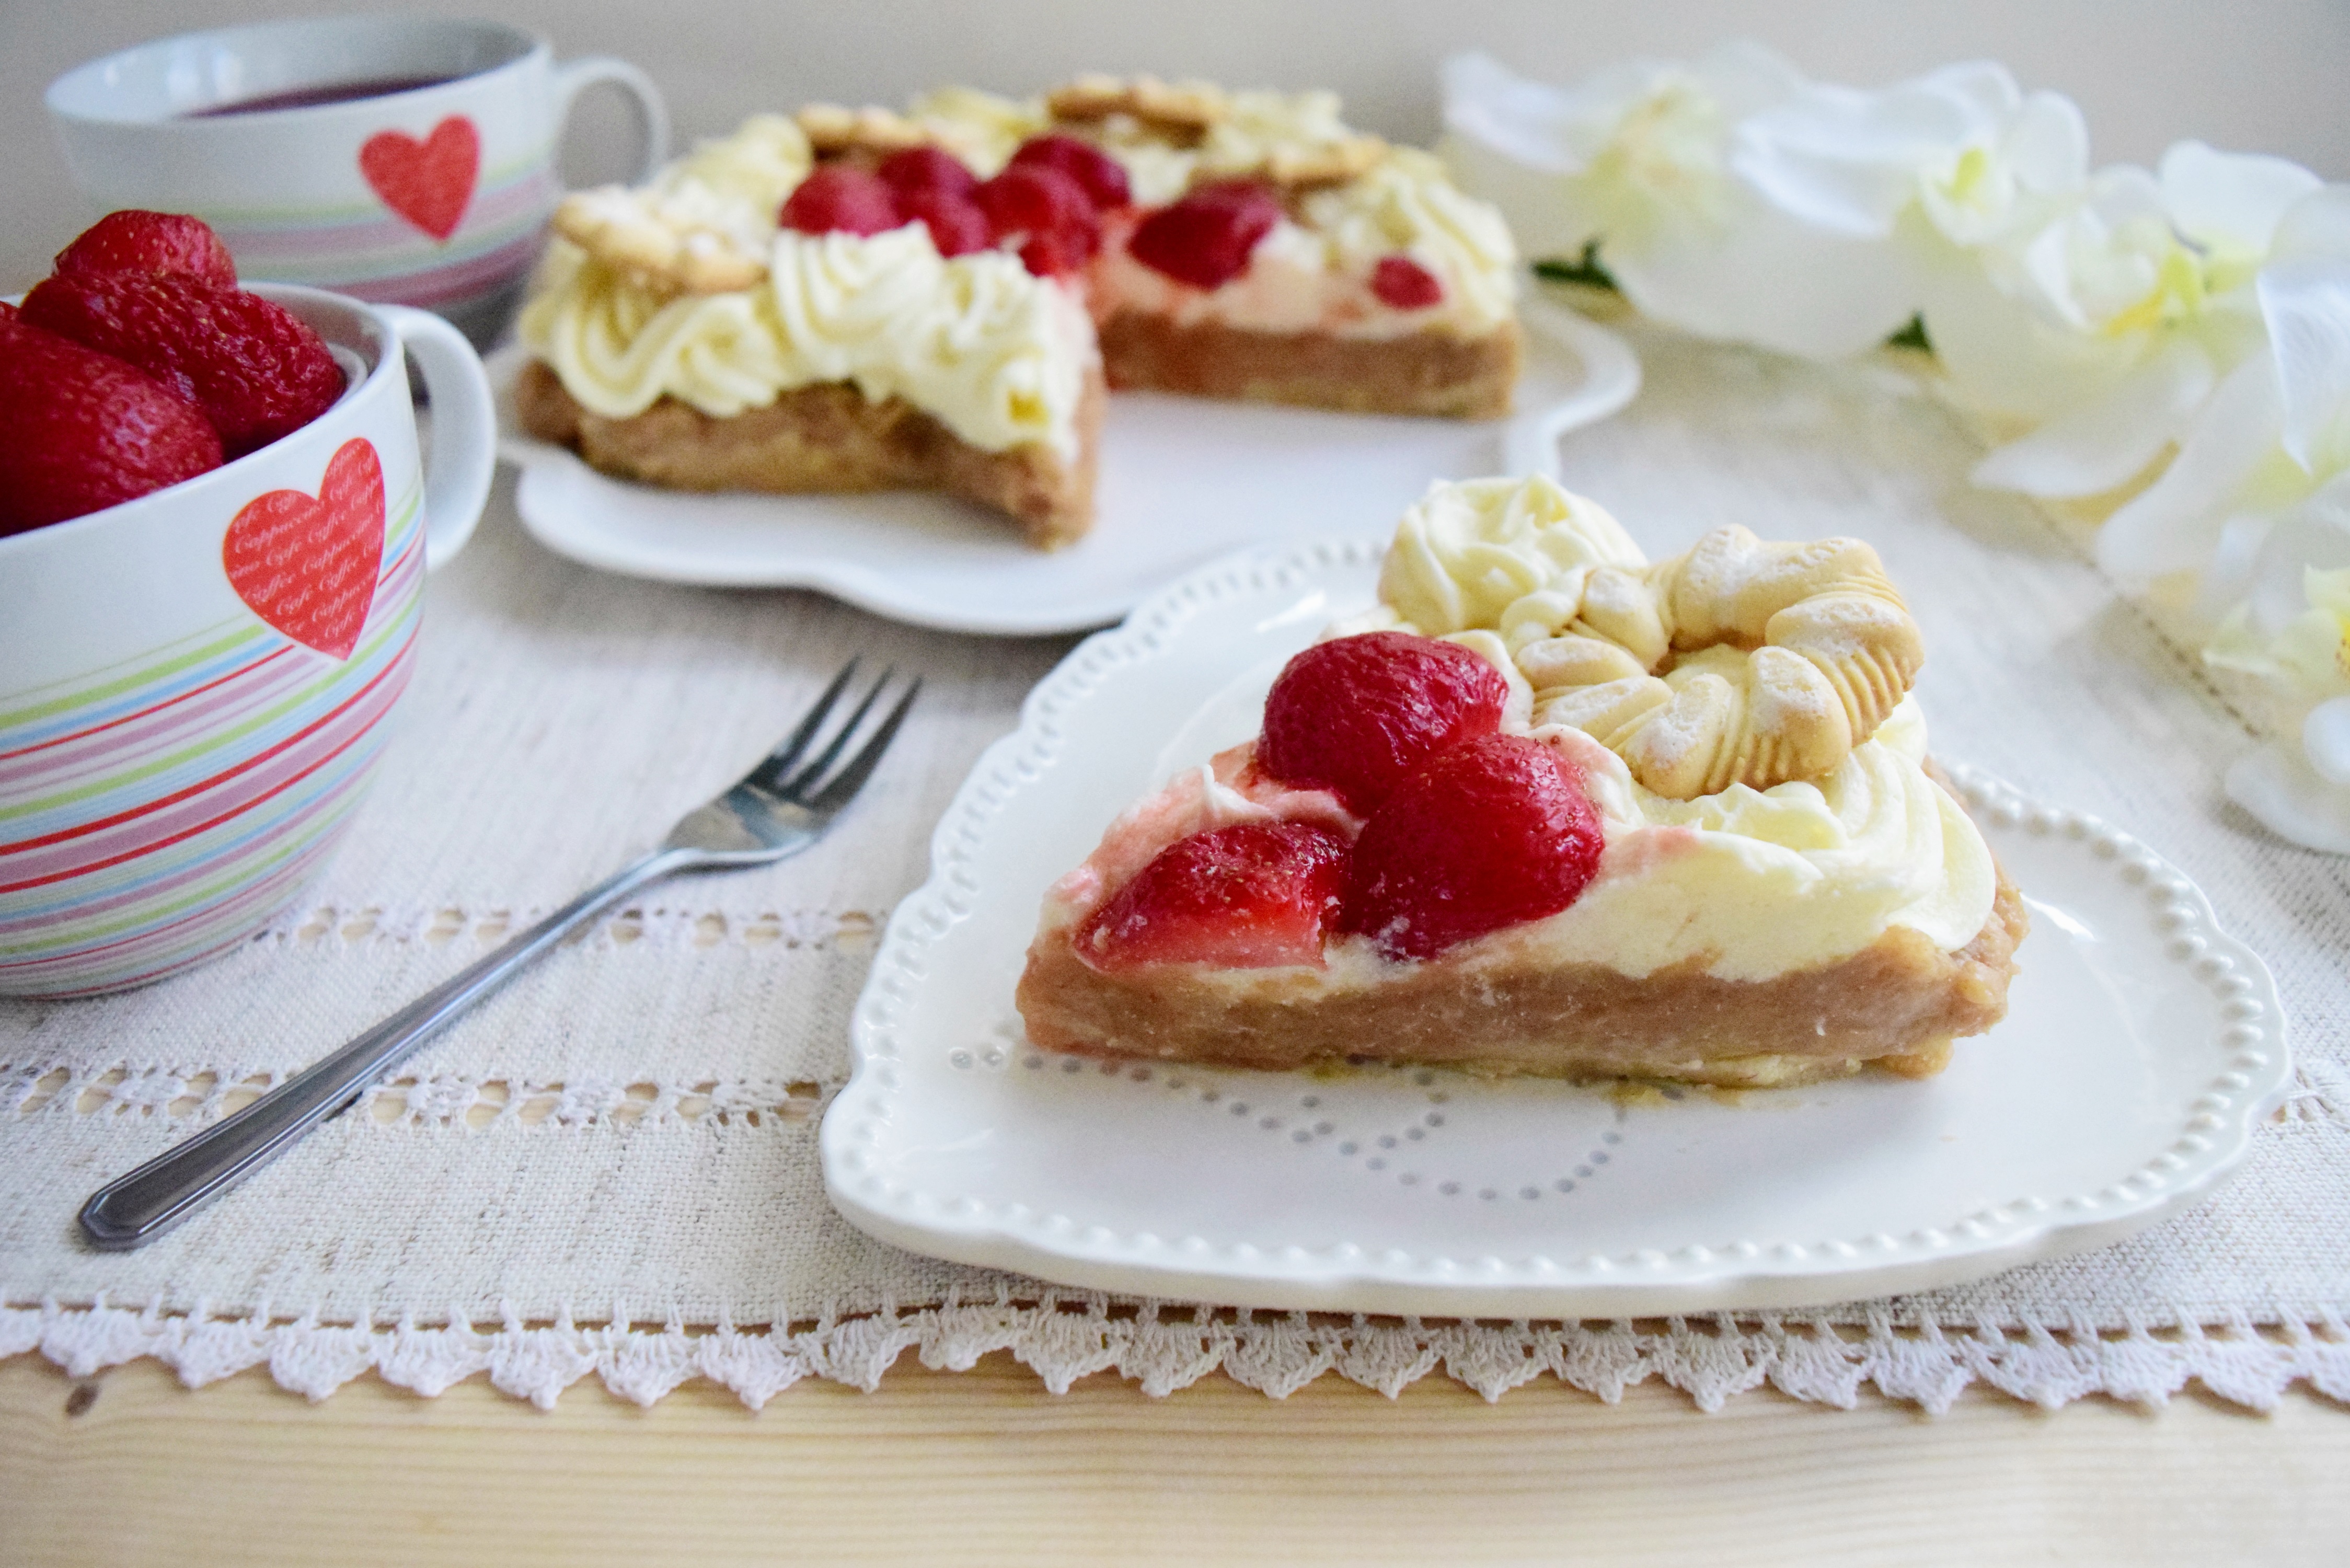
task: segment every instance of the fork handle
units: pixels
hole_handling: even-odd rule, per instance
[[[665,849],[639,859],[331,1054],[227,1116],[95,1192],[79,1211],[79,1223],[90,1245],[105,1251],[129,1250],[151,1241],[271,1160],[314,1127],[350,1106],[371,1083],[520,969],[580,925],[650,882],[701,863],[702,857],[692,850]]]

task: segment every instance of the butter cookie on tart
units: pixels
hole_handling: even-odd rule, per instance
[[[1017,996],[1033,1043],[1079,1054],[1282,1070],[1346,1063],[1425,1064],[1491,1075],[1649,1078],[1748,1087],[1804,1084],[1875,1066],[1913,1076],[1940,1070],[1955,1041],[2000,1020],[2027,915],[1976,827],[1931,766],[1910,684],[1924,656],[1919,630],[1869,547],[1853,539],[1769,545],[1733,527],[1653,566],[1601,508],[1535,478],[1437,485],[1404,520],[1382,571],[1379,605],[1291,660],[1271,691],[1261,736],[1181,776],[1117,819],[1091,857],[1050,888]]]

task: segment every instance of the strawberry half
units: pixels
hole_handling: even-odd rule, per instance
[[[968,199],[980,184],[976,175],[953,156],[939,147],[927,145],[902,150],[883,160],[876,171],[878,177],[901,197],[916,192],[942,192]]]
[[[1064,134],[1046,134],[1026,140],[1011,157],[1010,165],[1050,168],[1073,178],[1084,190],[1097,212],[1107,212],[1130,203],[1130,183],[1124,166],[1095,146]]]
[[[1152,964],[1193,962],[1232,969],[1322,963],[1323,939],[1343,886],[1347,846],[1342,837],[1322,827],[1293,823],[1239,824],[1189,836],[1163,850],[1079,928],[1075,940],[1077,954],[1098,970],[1116,971]]]
[[[1031,272],[1041,276],[1055,276],[1077,270],[1099,250],[1099,215],[1087,190],[1075,177],[1056,168],[1033,163],[1011,165],[976,189],[975,200],[987,215],[996,239],[1020,238],[1022,259]]]
[[[216,468],[224,459],[220,441],[212,426],[195,408],[128,363],[23,324],[12,312],[0,321],[0,535],[16,534],[112,506]]]
[[[1268,776],[1300,788],[1329,788],[1357,815],[1367,815],[1408,775],[1439,750],[1498,730],[1509,691],[1503,676],[1482,659],[1457,644],[1388,630],[1336,639],[1307,649],[1288,661],[1268,695],[1255,763]]]
[[[229,458],[240,456],[301,428],[335,403],[344,389],[344,376],[323,340],[305,323],[268,299],[177,275],[54,276],[36,286],[23,303],[25,321],[135,366],[197,406],[212,422]]]
[[[993,243],[993,229],[986,215],[971,196],[942,186],[902,191],[899,195],[899,207],[904,218],[922,222],[941,256],[953,257],[985,249]]]
[[[1369,818],[1354,848],[1339,919],[1340,929],[1369,937],[1390,958],[1419,961],[1506,926],[1553,915],[1575,902],[1597,870],[1604,845],[1601,824],[1578,775],[1548,747],[1524,737],[1492,734],[1445,749],[1403,783]]]
[[[1393,254],[1382,257],[1374,268],[1371,280],[1371,292],[1385,304],[1399,310],[1425,309],[1441,303],[1445,294],[1441,282],[1421,264],[1404,254]]]
[[[1214,289],[1244,273],[1253,248],[1284,215],[1280,201],[1265,187],[1251,181],[1233,180],[1201,185],[1174,203],[1149,214],[1135,229],[1128,248],[1137,260],[1169,277],[1202,289]]]
[[[821,166],[809,174],[784,202],[778,218],[783,226],[813,236],[839,231],[865,237],[897,228],[906,221],[899,210],[897,193],[879,174],[844,163]]]
[[[235,265],[224,243],[206,223],[191,215],[122,209],[108,214],[80,234],[54,259],[53,272],[58,276],[93,276],[118,274],[184,275],[224,289],[237,286]]]

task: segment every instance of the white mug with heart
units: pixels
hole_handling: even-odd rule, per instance
[[[349,378],[343,398],[306,428],[212,472],[108,509],[0,540],[0,995],[61,996],[115,990],[165,975],[244,940],[292,897],[346,826],[384,742],[385,724],[414,667],[423,576],[464,544],[481,513],[494,467],[495,421],[486,376],[464,337],[434,315],[290,286],[255,286],[325,336]],[[405,366],[412,358],[431,395],[431,458],[423,462]]]
[[[644,72],[619,59],[590,57],[556,66],[547,41],[504,24],[403,15],[280,21],[195,33],[144,43],[75,67],[50,84],[46,102],[76,182],[99,212],[139,207],[198,214],[222,234],[244,276],[326,287],[368,300],[431,307],[485,343],[503,327],[532,266],[561,188],[555,160],[572,101],[590,84],[615,83],[633,98],[643,131],[639,179],[666,158],[667,116],[660,92]]]

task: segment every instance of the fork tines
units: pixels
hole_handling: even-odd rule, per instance
[[[812,759],[806,756],[856,675],[859,660],[851,657],[794,731],[742,783],[809,809],[828,810],[846,804],[867,781],[900,726],[920,690],[922,680],[914,677],[855,752],[840,762],[897,674],[893,668],[886,669]]]

